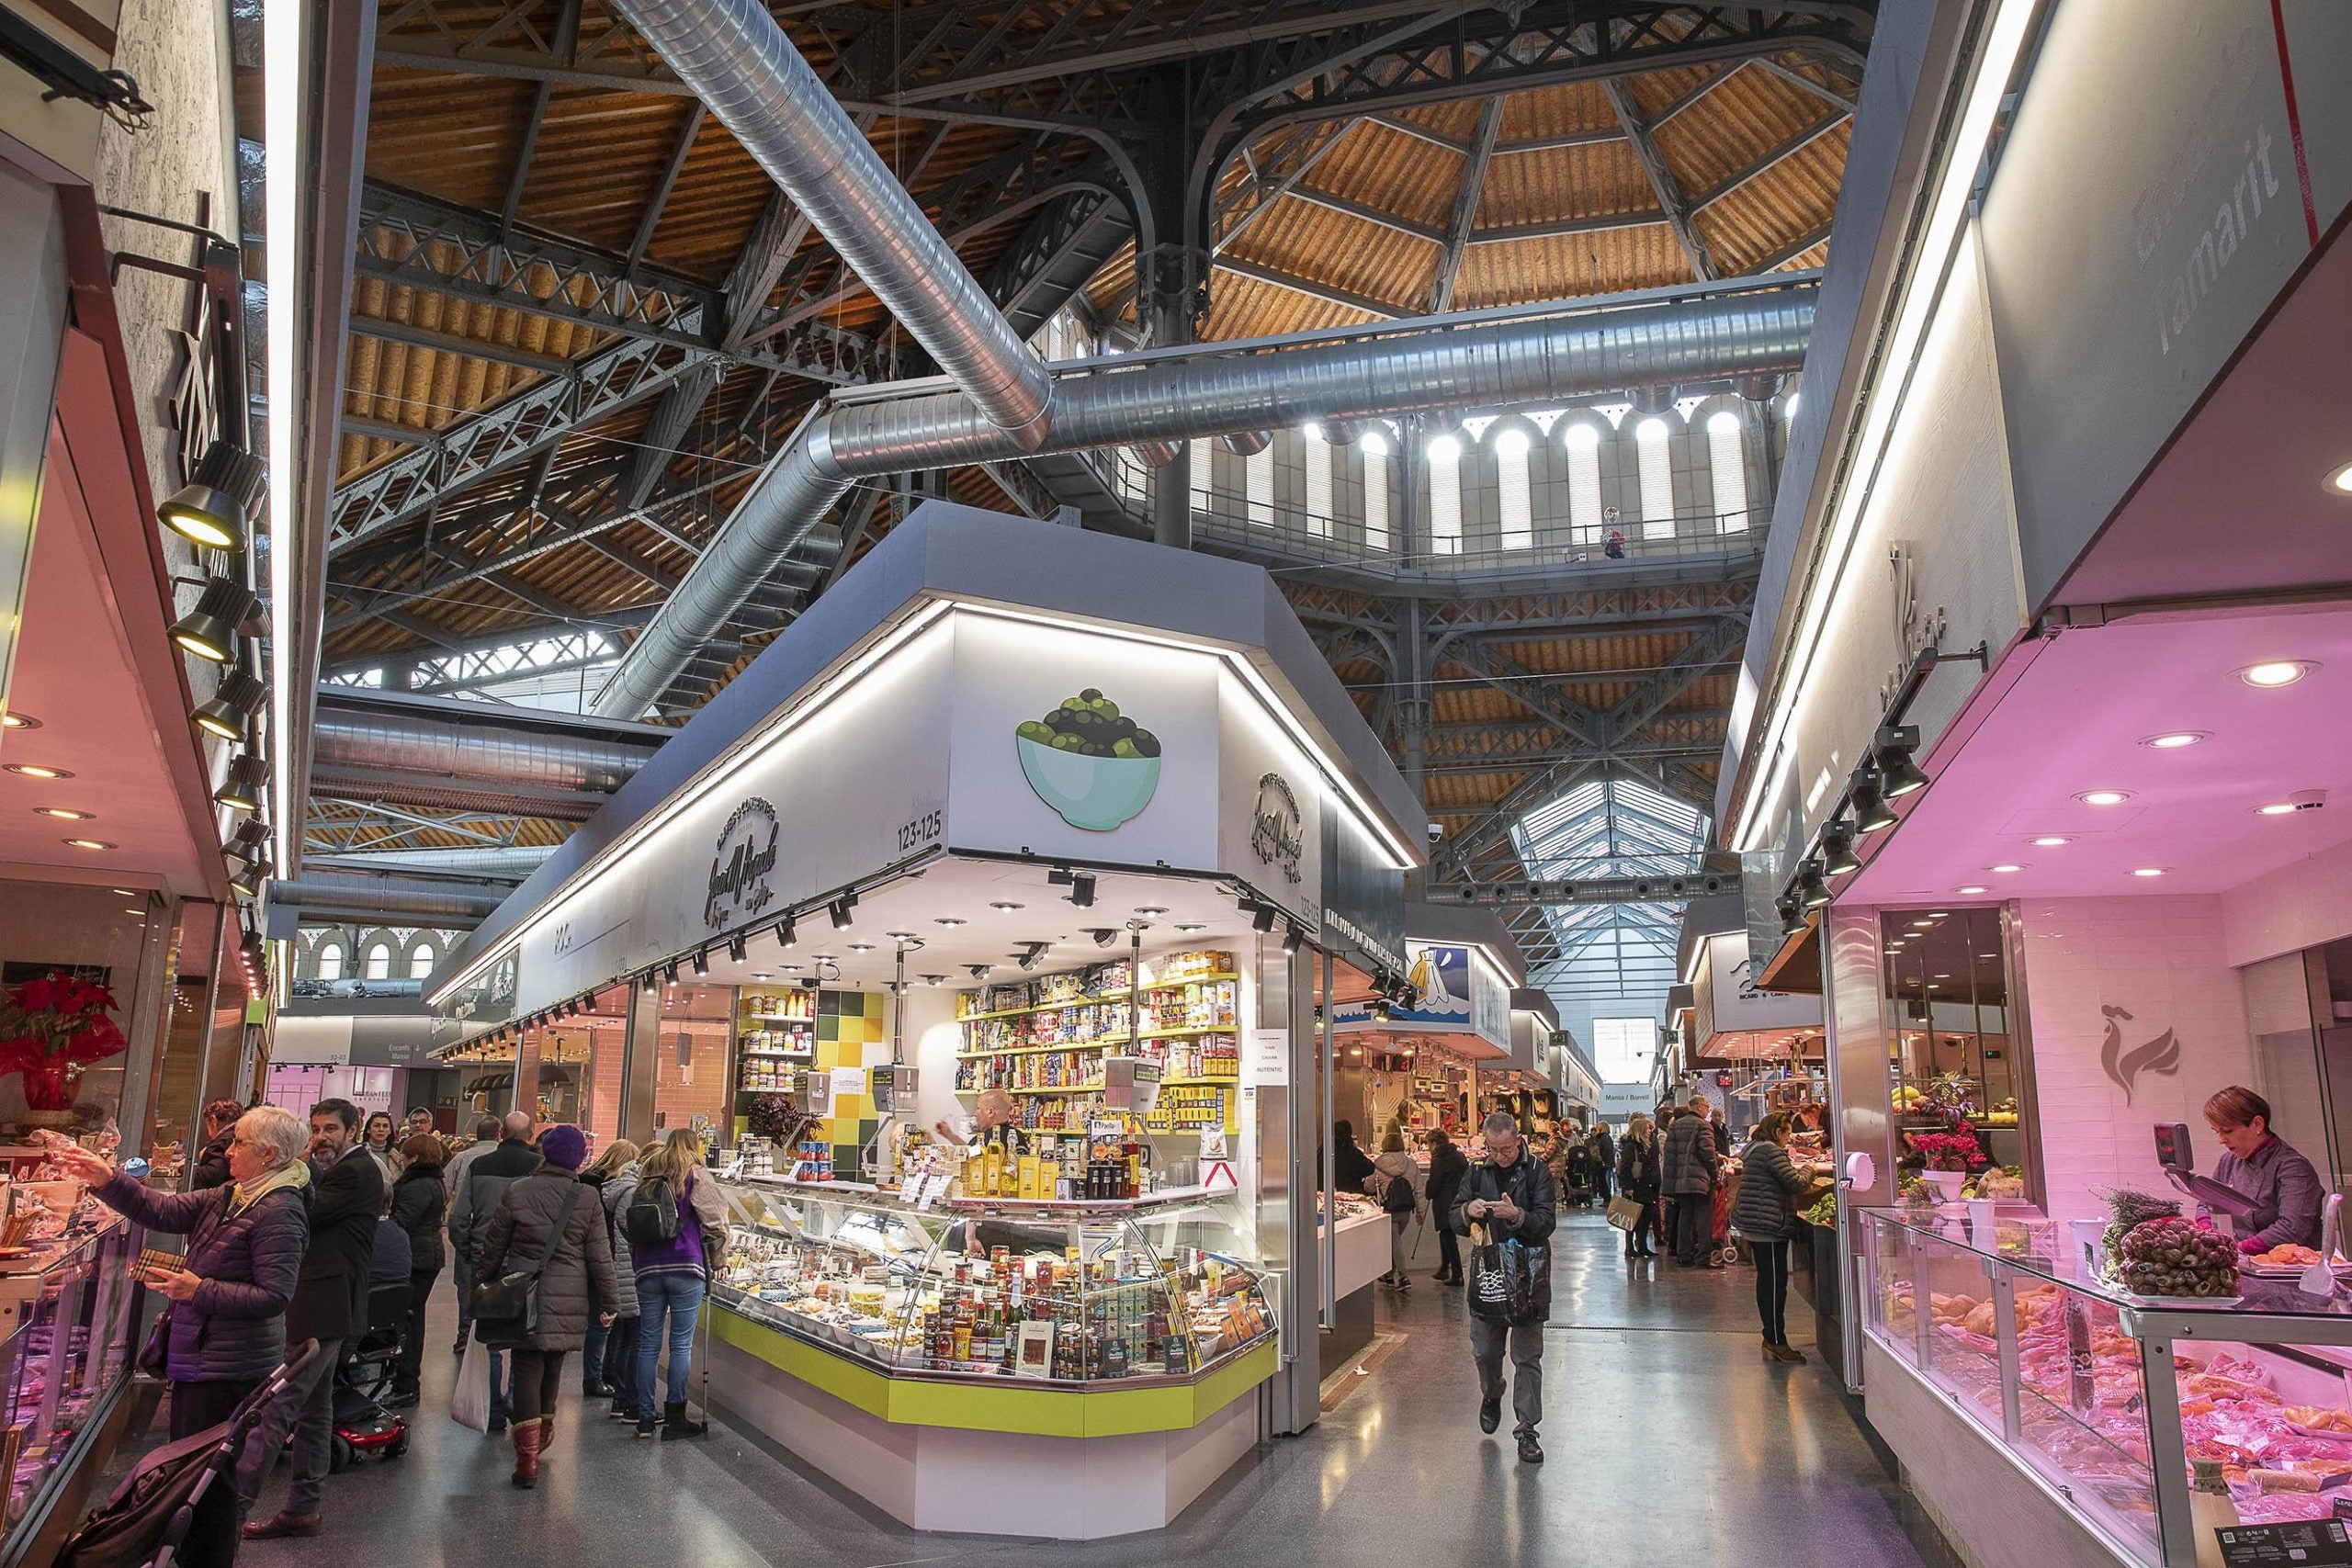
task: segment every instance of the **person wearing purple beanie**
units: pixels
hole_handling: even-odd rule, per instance
[[[535,1330],[513,1349],[512,1403],[515,1453],[513,1483],[526,1489],[536,1485],[541,1456],[553,1440],[554,1413],[568,1353],[582,1347],[591,1317],[609,1326],[617,1299],[616,1279],[601,1202],[577,1178],[588,1146],[580,1128],[563,1123],[545,1130],[538,1143],[543,1165],[508,1186],[489,1227],[478,1264],[477,1289],[510,1270],[532,1269],[547,1258],[538,1280],[538,1314]]]

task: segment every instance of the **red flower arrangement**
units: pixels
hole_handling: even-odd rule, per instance
[[[1951,1133],[1914,1133],[1907,1135],[1914,1150],[1924,1157],[1928,1170],[1966,1172],[1986,1165],[1988,1161],[1978,1144],[1972,1125],[1963,1120],[1956,1122]]]
[[[106,1015],[119,1006],[109,987],[57,971],[0,991],[0,1073],[23,1072],[28,1107],[37,1111],[70,1111],[78,1093],[80,1074],[86,1065],[125,1051],[128,1043],[119,1027]]]

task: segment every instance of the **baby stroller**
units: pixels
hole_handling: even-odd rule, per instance
[[[268,1402],[317,1354],[316,1341],[305,1341],[300,1353],[267,1377],[236,1409],[228,1421],[157,1450],[142,1458],[105,1503],[92,1512],[62,1547],[58,1568],[207,1568],[233,1562],[236,1541],[235,1468],[239,1454]]]
[[[1587,1207],[1594,1201],[1596,1186],[1593,1163],[1589,1151],[1581,1145],[1571,1146],[1563,1159],[1561,1168],[1564,1180],[1559,1198],[1570,1207]]]
[[[391,1389],[404,1349],[410,1286],[405,1282],[375,1285],[369,1292],[368,1332],[351,1343],[336,1371],[330,1469],[337,1473],[363,1458],[399,1458],[408,1450],[410,1434],[405,1420],[379,1402]]]

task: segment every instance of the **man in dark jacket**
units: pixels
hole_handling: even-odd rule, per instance
[[[1686,1267],[1698,1267],[1712,1239],[1712,1196],[1716,1179],[1717,1149],[1704,1101],[1695,1095],[1687,1112],[1676,1119],[1665,1137],[1663,1191],[1674,1199],[1673,1246],[1677,1261]]]
[[[1472,1166],[1460,1189],[1448,1223],[1457,1234],[1467,1235],[1473,1224],[1484,1224],[1497,1240],[1539,1248],[1539,1268],[1550,1269],[1548,1242],[1556,1220],[1556,1189],[1550,1170],[1526,1147],[1510,1113],[1498,1111],[1489,1114],[1482,1128],[1488,1158]],[[1474,1315],[1471,1320],[1471,1343],[1481,1391],[1480,1430],[1491,1434],[1498,1427],[1503,1382],[1500,1364],[1507,1346],[1513,1369],[1511,1390],[1519,1458],[1525,1463],[1541,1463],[1544,1457],[1536,1438],[1542,1414],[1543,1313],[1525,1324],[1504,1324]]]
[[[1597,1197],[1605,1208],[1611,1199],[1611,1185],[1614,1174],[1616,1155],[1614,1144],[1605,1122],[1596,1121],[1589,1141],[1596,1174],[1595,1180]]]
[[[458,1280],[474,1281],[483,1241],[509,1186],[539,1168],[543,1157],[530,1144],[534,1126],[529,1113],[518,1111],[505,1116],[497,1146],[470,1163],[453,1195],[448,1227]],[[508,1419],[507,1357],[505,1351],[493,1349],[490,1354],[492,1382],[491,1433],[504,1431]],[[469,1323],[471,1293],[461,1297],[461,1312]]]
[[[361,1112],[346,1100],[327,1100],[311,1111],[310,1236],[296,1291],[285,1315],[288,1346],[315,1337],[320,1351],[267,1406],[239,1459],[238,1487],[241,1506],[250,1511],[290,1428],[294,1437],[294,1471],[284,1505],[275,1517],[244,1527],[246,1540],[317,1535],[322,1527],[323,1485],[331,1465],[334,1372],[345,1341],[366,1329],[368,1265],[386,1194],[380,1169],[357,1141]]]

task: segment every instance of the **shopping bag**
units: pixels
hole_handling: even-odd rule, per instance
[[[1606,1212],[1606,1220],[1608,1224],[1622,1231],[1632,1231],[1640,1224],[1644,1212],[1644,1205],[1629,1198],[1620,1195],[1610,1200]]]
[[[490,1348],[478,1340],[468,1341],[452,1397],[450,1414],[454,1420],[477,1431],[488,1432],[492,1404]]]
[[[1471,1229],[1472,1252],[1469,1264],[1467,1292],[1469,1311],[1476,1316],[1491,1321],[1509,1323],[1514,1320],[1512,1274],[1502,1247],[1495,1242],[1485,1225],[1474,1223]]]

